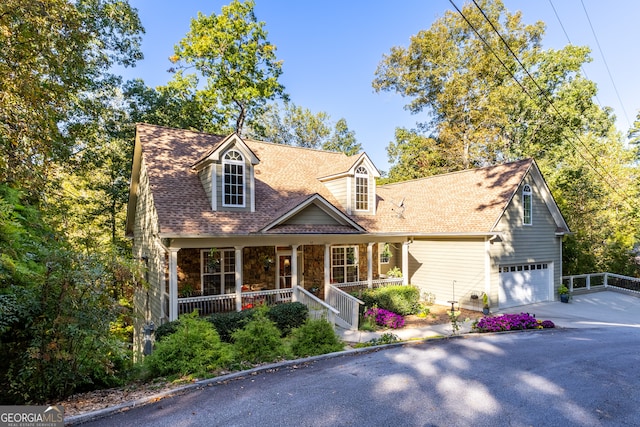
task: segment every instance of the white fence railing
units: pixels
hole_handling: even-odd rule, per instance
[[[339,313],[339,311],[303,288],[297,287],[297,292],[293,292],[292,300],[297,301],[308,307],[309,311],[309,318],[314,319],[320,319],[324,318],[334,326],[336,322],[336,317]]]
[[[352,330],[358,330],[359,310],[360,304],[364,304],[362,301],[349,294],[337,287],[330,284],[325,291],[325,298],[326,302],[338,311],[336,320],[336,324],[344,328]]]
[[[182,298],[178,298],[178,310],[179,314],[190,313],[197,309],[200,316],[216,313],[236,311],[236,293],[231,294],[213,295]],[[278,303],[291,301],[293,292],[291,288],[280,289],[246,292],[241,292],[241,309],[252,308],[258,304],[274,305]]]
[[[369,282],[365,280],[360,281],[332,284],[332,285],[348,293],[351,292],[356,292],[360,290],[367,289],[369,286]],[[385,287],[383,286],[402,285],[403,283],[403,278],[398,278],[376,279],[372,281],[372,288]]]
[[[584,290],[586,291],[607,288],[615,288],[624,289],[629,291],[640,292],[640,278],[636,278],[612,273],[592,273],[590,274],[586,274],[566,276],[562,276],[562,283],[566,285],[571,292]]]

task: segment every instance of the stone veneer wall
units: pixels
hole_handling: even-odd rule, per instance
[[[265,284],[269,290],[275,288],[275,249],[272,247],[248,247],[243,249],[243,283],[250,284]],[[184,295],[191,292],[200,292],[201,288],[201,249],[181,249],[178,253],[178,289],[179,295]],[[271,263],[266,263],[267,259],[271,260]],[[265,269],[265,264],[269,265],[268,269]]]
[[[324,299],[324,246],[316,245],[305,245],[303,248],[304,270],[304,288],[309,291],[314,287],[318,287],[319,290],[318,297]]]
[[[276,280],[276,268],[275,264],[276,260],[275,247],[248,247],[243,249],[243,283],[248,284],[262,284],[266,285],[267,289],[274,289]],[[266,264],[269,268],[264,268]],[[270,263],[266,262],[270,259]]]
[[[245,247],[243,251],[243,284],[265,284],[267,289],[275,289],[276,271],[275,265],[276,256],[274,247]],[[178,253],[178,289],[179,295],[191,292],[199,292],[201,288],[201,262],[200,249],[181,249]],[[324,245],[303,245],[304,276],[300,278],[303,282],[305,289],[310,291],[314,286],[319,288],[319,298],[324,299]],[[367,244],[358,244],[359,256],[359,280],[367,280]],[[378,245],[373,245],[373,279],[379,278],[378,265]],[[271,263],[266,262],[271,259]],[[268,268],[264,267],[268,264]]]

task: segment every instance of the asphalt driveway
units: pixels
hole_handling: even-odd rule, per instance
[[[537,425],[580,426],[640,425],[640,395],[637,391],[640,375],[636,367],[640,361],[640,298],[622,293],[606,291],[576,296],[567,305],[556,301],[507,309],[509,313],[528,312],[540,319],[551,319],[559,329],[501,334],[472,334],[454,338],[386,347],[384,351],[347,352],[338,356],[311,358],[307,361],[288,362],[252,372],[239,373],[231,378],[209,380],[183,394],[138,407],[140,403],[98,414],[88,414],[66,420],[74,424],[89,421],[97,415],[99,419],[88,424],[99,426],[130,425],[182,426],[215,425],[263,426],[268,425],[298,426],[375,425],[453,425],[466,426]]]

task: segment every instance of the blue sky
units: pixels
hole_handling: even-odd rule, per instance
[[[414,127],[421,117],[412,115],[403,109],[408,100],[392,93],[374,93],[371,85],[377,65],[392,46],[408,46],[410,37],[423,29],[428,29],[434,20],[453,8],[448,0],[370,0],[366,1],[348,0],[256,0],[255,12],[258,20],[264,21],[269,41],[277,47],[277,57],[284,61],[282,81],[293,103],[315,112],[327,111],[333,122],[343,117],[379,170],[389,170],[386,147],[393,140],[396,127]],[[599,88],[598,103],[614,109],[619,130],[625,134],[640,108],[640,80],[637,75],[640,58],[640,0],[505,0],[505,6],[512,12],[522,10],[525,24],[543,20],[548,27],[543,42],[545,48],[561,48],[569,43],[562,26],[574,45],[586,45],[592,48],[593,61],[584,67],[587,77],[596,82]],[[171,65],[167,58],[173,53],[173,47],[189,30],[190,21],[199,11],[205,14],[220,13],[221,7],[231,1],[211,0],[130,0],[130,4],[137,9],[146,31],[142,46],[145,57],[136,67],[122,71],[124,79],[141,78],[151,87],[165,84],[173,76],[166,71]],[[604,56],[603,60],[582,5],[586,8]],[[609,77],[609,71],[617,88],[621,103]],[[463,0],[454,0],[458,7],[462,8]],[[558,20],[551,5],[555,7],[562,25]]]

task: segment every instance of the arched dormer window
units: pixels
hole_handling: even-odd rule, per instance
[[[245,207],[245,185],[244,168],[245,170],[244,157],[238,151],[230,150],[223,156],[223,206],[232,207]]]
[[[531,186],[527,184],[523,186],[522,196],[523,206],[523,225],[532,225],[532,191]]]
[[[367,169],[363,166],[359,166],[355,172],[355,194],[356,198],[355,202],[356,206],[355,205],[356,210],[364,211],[369,210],[369,175]]]

